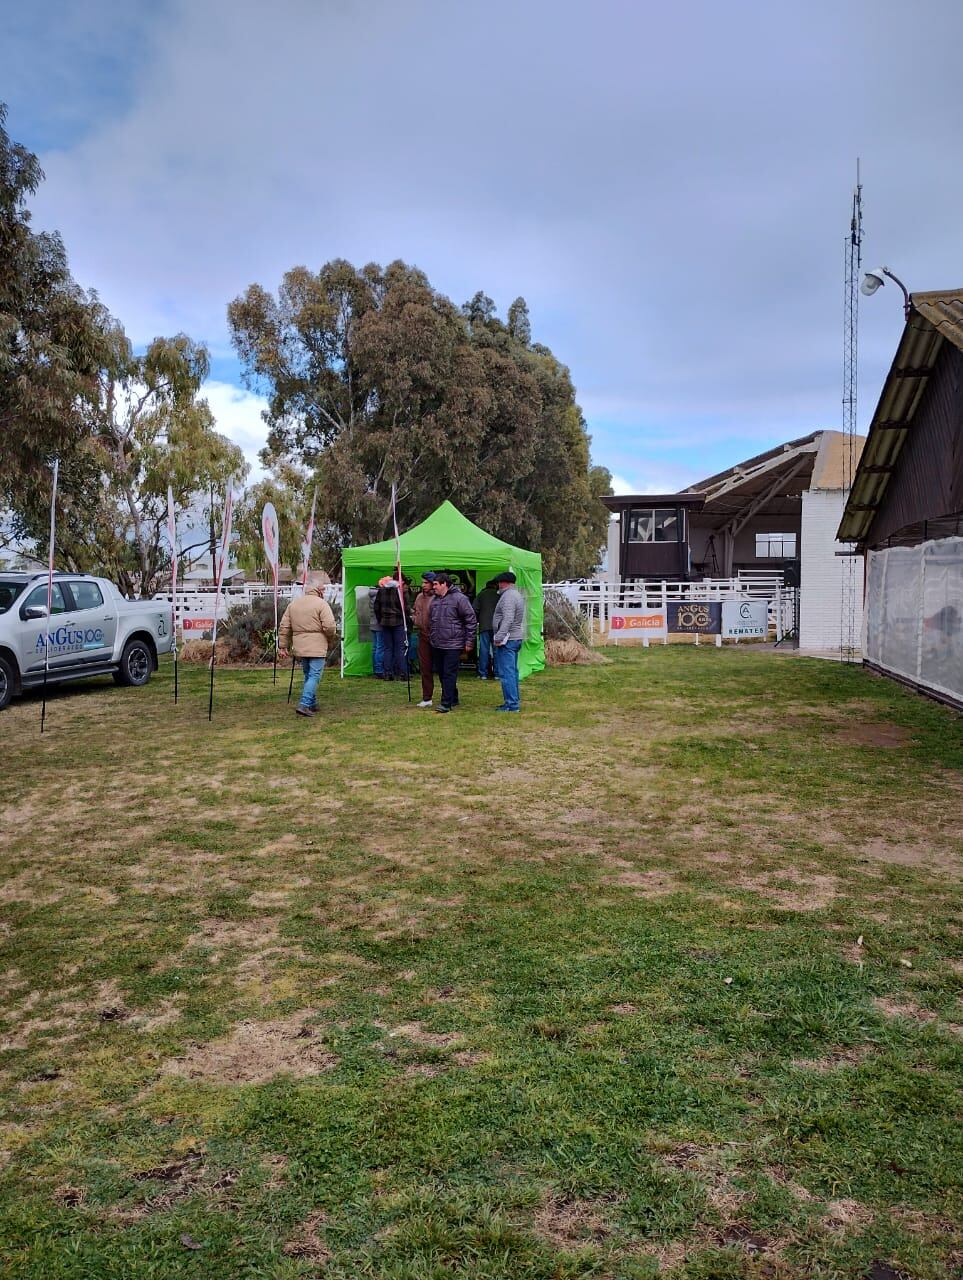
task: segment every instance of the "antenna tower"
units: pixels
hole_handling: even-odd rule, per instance
[[[862,190],[859,160],[857,159],[856,184],[853,192],[850,230],[845,242],[843,368],[843,427],[844,433],[843,504],[848,500],[856,467],[857,400],[858,382],[858,319],[862,234]],[[841,558],[840,656],[843,661],[855,662],[858,645],[856,631],[857,557],[847,554]]]

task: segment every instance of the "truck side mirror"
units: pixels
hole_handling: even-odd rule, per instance
[[[23,616],[25,620],[33,620],[45,618],[47,615],[47,610],[45,606],[37,605],[26,607],[23,612]]]

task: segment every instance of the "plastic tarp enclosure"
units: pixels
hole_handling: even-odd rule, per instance
[[[916,547],[896,547],[870,552],[867,581],[865,654],[868,659],[882,668],[939,692],[963,701],[963,538],[954,537],[926,542]]]
[[[399,536],[402,572],[412,580],[413,592],[420,588],[420,575],[427,570],[466,570],[476,575],[478,589],[499,572],[510,569],[516,574],[516,585],[526,600],[526,632],[519,655],[519,673],[522,678],[544,669],[542,567],[540,554],[501,541],[471,522],[447,500],[422,522]],[[343,551],[343,675],[350,676],[370,675],[372,670],[369,619],[362,589],[376,585],[380,577],[395,570],[396,546],[393,539]]]

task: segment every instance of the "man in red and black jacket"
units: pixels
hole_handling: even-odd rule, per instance
[[[422,692],[422,701],[417,705],[421,708],[428,708],[432,705],[434,685],[432,665],[432,654],[429,627],[429,616],[435,597],[433,587],[436,577],[436,573],[428,571],[422,574],[422,589],[415,598],[413,606],[413,624],[418,636],[418,655]]]
[[[440,675],[442,691],[438,713],[447,713],[458,704],[457,673],[461,652],[473,648],[477,627],[477,620],[471,604],[449,574],[439,573],[433,585],[435,596],[429,615],[429,626],[433,660],[435,671]]]

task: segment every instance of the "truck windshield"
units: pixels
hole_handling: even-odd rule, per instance
[[[22,582],[0,579],[0,614],[7,612],[24,588],[26,584]]]

